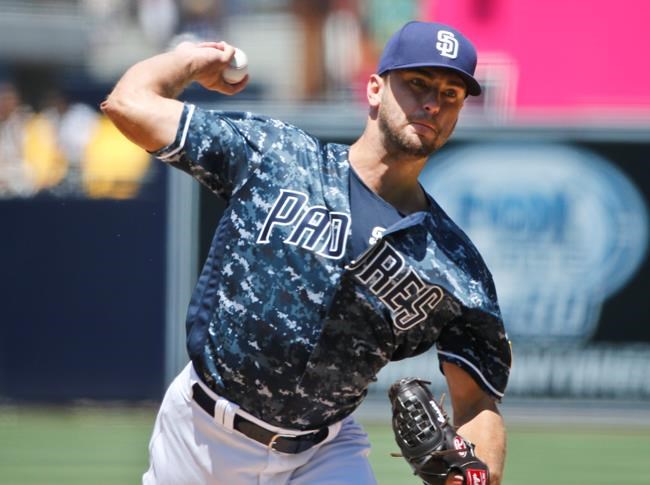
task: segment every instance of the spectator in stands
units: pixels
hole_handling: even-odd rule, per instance
[[[167,45],[171,40],[179,22],[178,13],[178,6],[174,0],[138,0],[137,11],[138,22],[146,38],[154,45],[159,48]]]
[[[211,39],[220,38],[222,27],[221,23],[224,16],[222,0],[180,0],[179,4],[180,8],[179,13],[179,33],[190,33],[201,39]]]
[[[29,196],[34,192],[32,181],[28,168],[24,163],[24,156],[25,134],[24,129],[27,122],[31,117],[31,112],[22,102],[16,86],[12,83],[7,81],[0,81],[0,197]]]
[[[85,154],[91,137],[97,129],[100,117],[99,113],[86,104],[77,102],[71,102],[65,94],[57,89],[52,89],[47,94],[45,100],[45,107],[43,114],[51,125],[57,149],[65,160],[67,168],[65,176],[58,185],[52,188],[52,192],[59,196],[78,195],[82,193],[82,174]]]

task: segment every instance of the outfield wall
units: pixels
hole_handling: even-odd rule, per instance
[[[601,344],[578,348],[515,349],[513,353],[513,365],[505,400],[511,397],[544,397],[590,399],[650,400],[650,344],[611,345]],[[380,372],[377,383],[372,386],[371,393],[383,394],[394,381],[406,376],[417,376],[431,380],[433,388],[438,394],[445,391],[444,377],[438,370],[438,359],[435,351],[431,351],[415,358],[390,364]]]

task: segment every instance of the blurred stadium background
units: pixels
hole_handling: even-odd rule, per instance
[[[475,41],[479,51],[478,73],[485,94],[468,102],[454,140],[432,159],[421,181],[478,245],[494,275],[514,353],[511,382],[502,409],[511,431],[506,483],[648,483],[650,434],[650,261],[648,257],[648,206],[650,199],[650,70],[648,59],[650,3],[645,0],[263,0],[0,0],[0,218],[2,222],[0,338],[0,484],[136,483],[146,463],[146,446],[156,407],[169,380],[186,361],[183,324],[186,304],[223,205],[183,174],[175,174],[123,139],[97,110],[99,104],[128,65],[171,46],[185,37],[224,39],[248,52],[252,82],[242,94],[232,99],[191,87],[182,98],[216,109],[256,111],[292,122],[329,141],[352,142],[361,131],[365,115],[363,90],[387,36],[408,19],[436,20],[456,25]],[[407,465],[385,457],[393,448],[388,428],[387,384],[404,375],[430,376],[437,393],[445,390],[434,353],[391,365],[380,374],[358,416],[370,426],[380,484],[409,483]]]

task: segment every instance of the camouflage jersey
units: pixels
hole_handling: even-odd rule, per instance
[[[348,146],[324,143],[295,127],[277,120],[246,113],[226,113],[185,105],[174,143],[153,154],[174,167],[181,168],[228,202],[215,232],[210,251],[193,294],[187,317],[187,348],[195,369],[209,387],[255,416],[275,426],[305,430],[336,422],[353,412],[362,401],[378,371],[389,362],[420,354],[437,344],[439,359],[456,363],[470,373],[479,385],[498,400],[503,394],[509,373],[510,351],[490,273],[471,242],[430,197],[430,211],[412,213],[391,226],[361,254],[350,254],[351,227]]]

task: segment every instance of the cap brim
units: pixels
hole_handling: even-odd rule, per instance
[[[470,95],[477,96],[481,94],[482,90],[481,86],[475,78],[467,72],[453,66],[445,64],[415,63],[411,64],[397,66],[383,69],[382,71],[377,73],[380,75],[391,70],[416,68],[421,67],[436,67],[450,70],[461,76],[467,87],[467,93]]]

